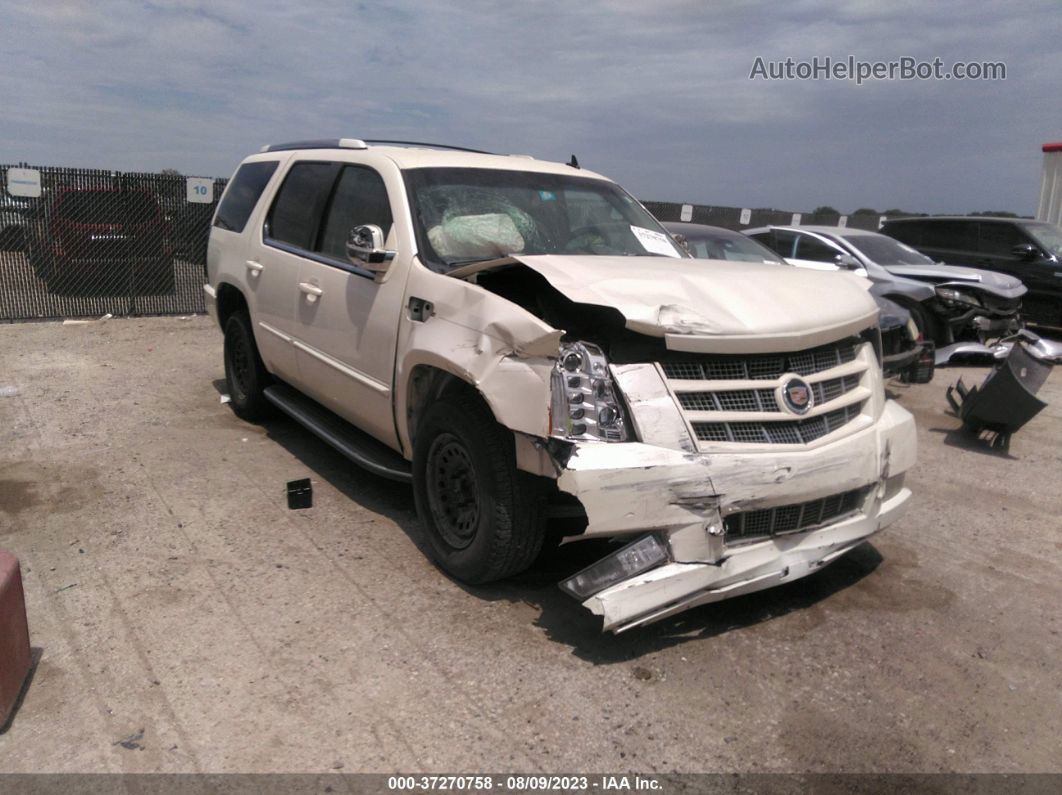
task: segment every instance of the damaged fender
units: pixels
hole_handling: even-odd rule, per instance
[[[402,319],[398,349],[404,353],[396,363],[396,422],[403,450],[412,451],[410,421],[411,377],[418,366],[427,366],[446,372],[475,387],[488,404],[499,423],[515,432],[541,437],[549,436],[548,415],[551,369],[559,349],[559,341],[563,333],[518,306],[470,282],[435,273],[425,268],[411,270],[407,291],[410,296],[424,296],[432,306],[423,319],[413,319],[408,308]]]

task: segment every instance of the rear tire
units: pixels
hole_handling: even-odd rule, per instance
[[[513,434],[498,424],[486,404],[474,392],[464,391],[446,396],[428,408],[416,432],[413,460],[413,480],[415,501],[434,560],[446,573],[468,584],[481,584],[507,577],[531,567],[541,549],[545,533],[541,494],[537,479],[516,469]]]
[[[226,381],[231,406],[235,414],[246,421],[256,421],[270,414],[271,405],[263,393],[272,380],[261,359],[252,332],[250,317],[244,309],[232,314],[226,321],[224,335],[224,361]]]

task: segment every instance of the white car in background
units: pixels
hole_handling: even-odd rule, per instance
[[[813,226],[770,226],[744,230],[745,234],[770,248],[795,266],[817,270],[849,270],[868,278],[878,286],[877,294],[894,301],[910,311],[923,336],[942,346],[967,337],[983,342],[988,338],[1005,336],[1021,328],[1020,314],[1021,298],[1027,290],[1018,279],[991,271],[939,264],[908,246],[880,233],[847,227]],[[911,294],[913,287],[930,284],[936,294],[928,301],[914,300]]]

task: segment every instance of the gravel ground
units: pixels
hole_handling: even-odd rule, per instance
[[[945,410],[944,389],[960,371],[976,384],[985,370],[939,371],[932,385],[889,388],[919,422],[920,456],[910,480],[916,499],[904,520],[816,575],[774,590],[699,609],[614,638],[554,584],[580,562],[566,557],[498,586],[465,589],[444,576],[425,559],[410,489],[363,473],[289,421],[248,426],[221,404],[221,336],[206,317],[115,320],[94,325],[0,324],[0,387],[14,386],[18,394],[0,397],[0,544],[21,557],[37,667],[14,722],[0,737],[0,772],[61,771],[811,771],[1062,771],[1062,477],[1062,372],[1055,372],[1040,393],[1052,404],[1000,454],[964,437]],[[314,508],[288,511],[284,483],[304,476],[314,480]]]

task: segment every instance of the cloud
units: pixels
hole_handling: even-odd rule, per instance
[[[1039,143],[1062,135],[1055,76],[1061,43],[1047,20],[1057,13],[1053,2],[981,4],[976,15],[958,0],[940,3],[802,0],[788,3],[586,0],[582,3],[406,2],[385,3],[174,0],[22,3],[0,1],[5,68],[0,73],[0,160],[132,169],[177,168],[185,173],[228,174],[245,154],[270,141],[339,135],[434,140],[564,160],[574,150],[583,163],[615,178],[643,198],[807,210],[819,204],[959,211],[993,208],[1030,212],[1038,194]],[[747,79],[754,60],[851,55],[861,59],[1005,60],[1009,79],[999,82],[771,82]]]

